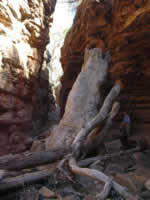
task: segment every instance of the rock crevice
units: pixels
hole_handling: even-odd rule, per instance
[[[46,46],[49,41],[49,32],[50,24],[52,21],[51,15],[54,10],[56,1],[40,0],[35,1],[33,0],[25,0],[12,2],[11,0],[7,1],[3,0],[0,3],[0,77],[0,154],[12,152],[12,153],[24,150],[25,148],[26,138],[31,135],[33,128],[38,128],[47,120],[46,117],[50,108],[50,104],[53,104],[50,99],[51,92],[50,87],[47,67],[46,64],[46,58],[44,57],[44,53]]]

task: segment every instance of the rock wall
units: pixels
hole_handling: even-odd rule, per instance
[[[109,83],[105,86],[105,90],[110,88],[115,80],[120,79],[122,80],[125,86],[121,101],[123,110],[132,111],[134,114],[135,123],[134,130],[138,136],[138,133],[143,134],[147,137],[150,143],[149,127],[150,129],[150,95],[149,91],[150,83],[150,36],[149,38],[150,30],[149,22],[150,18],[150,0],[142,1],[144,0],[114,0],[106,0],[102,1],[90,0],[83,0],[77,11],[73,26],[67,35],[62,51],[62,55],[61,60],[64,72],[64,76],[62,78],[62,88],[60,98],[60,104],[62,107],[62,113],[63,115],[67,96],[81,69],[85,47],[90,48],[98,47],[105,51],[109,50],[112,56],[112,61],[109,73]],[[120,115],[117,120],[120,121]]]
[[[14,1],[10,0],[1,0],[0,3],[0,155],[11,152],[12,153],[24,150],[28,137],[35,128],[39,128],[47,119],[47,114],[51,104],[53,104],[50,93],[50,88],[48,74],[46,67],[46,58],[44,55],[45,48],[49,40],[49,30],[52,19],[50,16],[54,9],[56,0],[19,0]]]

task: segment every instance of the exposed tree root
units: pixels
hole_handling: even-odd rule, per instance
[[[68,173],[64,168],[66,167],[64,166],[66,161],[68,161],[68,159],[69,159],[71,155],[69,153],[66,157],[65,155],[65,158],[61,160],[57,167],[58,170],[63,173],[68,180],[74,183],[75,183],[71,177],[70,177]]]
[[[83,176],[87,176],[97,180],[101,182],[107,183],[107,188],[109,186],[110,188],[110,184],[108,184],[110,182],[110,178],[106,175],[103,173],[99,171],[94,169],[82,168],[81,168],[78,166],[76,161],[75,158],[72,157],[69,161],[69,165],[72,172],[77,175]],[[127,200],[133,199],[131,200],[138,200],[138,197],[136,197],[129,193],[125,187],[123,187],[114,181],[112,181],[113,186],[112,186],[114,189],[115,190],[122,196]],[[106,189],[106,185],[105,188],[106,192],[107,191]]]
[[[109,181],[105,183],[104,187],[102,192],[96,196],[98,200],[105,200],[108,196],[110,192],[110,190],[111,190],[113,186],[112,179],[109,180]]]

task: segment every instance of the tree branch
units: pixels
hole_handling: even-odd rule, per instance
[[[101,122],[107,117],[110,110],[114,101],[118,96],[120,92],[121,88],[119,84],[117,83],[116,83],[111,90],[105,100],[99,112],[91,121],[87,122],[87,123],[80,131],[76,137],[74,141],[72,146],[73,150],[73,153],[75,157],[79,157],[82,144],[83,144],[86,138],[93,129]]]

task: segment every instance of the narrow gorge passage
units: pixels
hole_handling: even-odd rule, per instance
[[[65,17],[64,9],[65,2],[53,0],[25,0],[15,1],[14,6],[10,0],[1,0],[0,5],[0,104],[0,198],[2,193],[8,193],[9,189],[21,188],[23,183],[27,184],[33,183],[34,199],[46,198],[42,187],[46,187],[56,199],[85,200],[104,199],[108,198],[112,200],[124,199],[133,200],[150,198],[150,190],[149,186],[150,174],[149,150],[150,140],[149,132],[150,128],[150,95],[149,91],[150,83],[150,75],[149,71],[150,59],[149,23],[150,17],[150,0],[115,0],[106,0],[102,1],[92,0],[69,1],[68,8],[73,10],[72,14]],[[129,138],[130,144],[126,149],[121,140],[121,125],[125,111],[129,115],[131,122],[131,130]],[[59,2],[61,5],[56,16],[55,12]],[[31,194],[28,189],[23,189],[26,195]],[[43,184],[41,179],[48,181]],[[58,117],[60,108],[61,118]],[[57,28],[53,30],[54,23]]]

